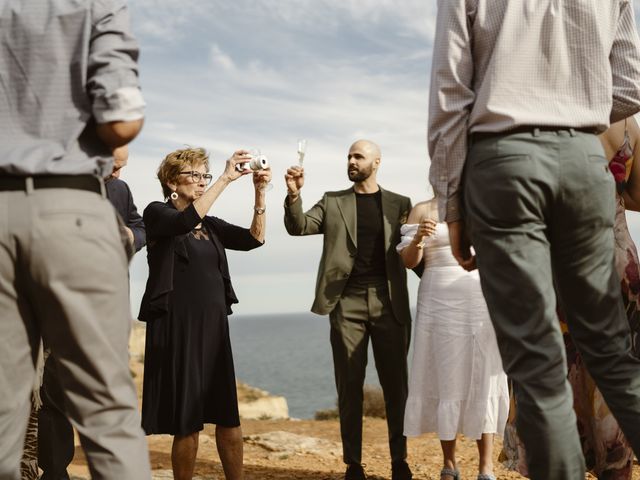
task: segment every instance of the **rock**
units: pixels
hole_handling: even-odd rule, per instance
[[[326,457],[340,457],[343,451],[338,443],[327,440],[313,437],[308,437],[284,431],[274,431],[265,433],[252,435],[244,437],[244,441],[249,444],[257,445],[269,452],[268,457],[276,459],[298,454],[311,454]]]
[[[145,323],[140,321],[134,320],[132,325],[129,342],[129,351],[131,358],[138,362],[144,362],[145,342],[145,338],[146,332]]]
[[[173,480],[173,474],[171,470],[154,470],[152,473],[152,480]],[[199,476],[194,476],[192,480],[213,480],[217,477],[211,476],[205,476],[207,477]]]
[[[268,419],[289,419],[287,400],[281,396],[274,396],[263,390],[240,383],[237,386],[238,391],[239,411],[241,419],[257,419],[261,420]]]
[[[173,480],[173,474],[171,470],[153,470],[151,478],[153,480]],[[212,476],[205,476],[207,477],[199,476],[194,476],[192,480],[215,480],[216,477]],[[70,480],[90,480],[90,477],[81,476],[75,475],[70,476]]]
[[[239,403],[239,413],[241,418],[246,419],[257,419],[261,420],[272,419],[288,419],[288,405],[285,398],[283,397],[270,396],[246,403],[243,402]]]

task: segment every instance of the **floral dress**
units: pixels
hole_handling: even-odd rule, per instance
[[[573,342],[564,319],[563,311],[558,313],[567,353],[568,377],[574,396],[574,407],[578,424],[578,429],[587,469],[602,480],[628,480],[632,478],[633,453],[620,428],[587,370]],[[616,269],[621,279],[621,291],[632,335],[633,350],[640,355],[640,314],[638,310],[638,302],[640,291],[640,271],[637,251],[629,232],[626,220],[624,201],[622,195],[630,174],[633,158],[633,152],[628,133],[625,128],[625,140],[608,164],[616,182],[616,213],[614,227]],[[503,449],[499,458],[507,468],[518,471],[521,475],[528,476],[524,446],[516,433],[515,418],[516,409],[514,397],[512,393],[510,414],[505,431]]]

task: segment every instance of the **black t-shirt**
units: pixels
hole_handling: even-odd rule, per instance
[[[386,277],[384,243],[384,230],[382,216],[381,193],[379,189],[376,193],[368,194],[362,194],[356,193],[357,219],[357,253],[348,284],[350,286],[364,287],[386,282]]]

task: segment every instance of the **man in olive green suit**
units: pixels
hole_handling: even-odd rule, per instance
[[[400,225],[405,222],[411,209],[411,202],[409,198],[381,189],[375,181],[381,158],[379,147],[370,141],[360,140],[351,145],[348,155],[348,176],[354,186],[346,190],[325,193],[322,199],[307,212],[303,212],[300,191],[304,183],[304,170],[300,167],[289,168],[285,177],[288,193],[285,203],[285,226],[290,235],[324,234],[323,251],[318,272],[313,312],[322,315],[329,314],[335,377],[337,388],[344,461],[347,465],[345,480],[366,480],[361,461],[363,394],[368,342],[371,337],[377,371],[384,394],[389,434],[393,480],[409,480],[413,477],[406,461],[406,438],[403,434],[403,420],[408,388],[406,359],[410,338],[411,322],[406,281],[406,271],[395,247],[400,242]]]

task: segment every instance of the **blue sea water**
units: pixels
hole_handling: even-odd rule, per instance
[[[309,313],[251,316],[230,316],[229,318],[235,368],[238,380],[287,399],[290,417],[311,419],[316,411],[335,407],[337,398],[333,373],[333,366],[329,336],[330,329],[328,316],[320,316]],[[370,346],[365,384],[379,385]]]

